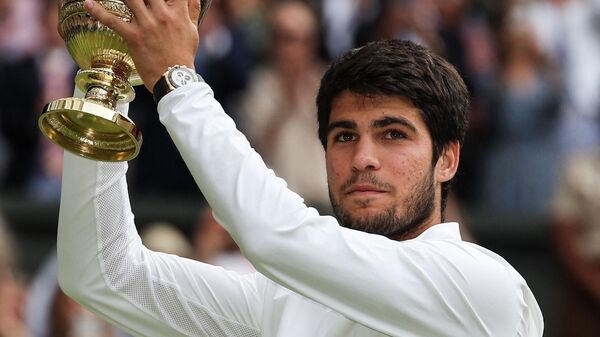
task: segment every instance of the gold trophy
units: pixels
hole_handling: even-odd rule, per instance
[[[136,95],[132,86],[143,84],[129,55],[127,45],[118,34],[89,15],[85,9],[83,0],[60,0],[59,31],[65,42],[68,50],[80,69],[75,78],[76,87],[85,94],[85,98],[68,97],[56,100],[46,105],[38,123],[43,134],[56,144],[69,151],[89,159],[104,161],[125,161],[135,158],[139,152],[142,141],[141,133],[132,120],[116,110],[117,104],[131,102]],[[120,0],[97,0],[98,4],[129,23],[134,18],[129,8]],[[199,24],[210,5],[211,0],[201,0],[201,12]]]

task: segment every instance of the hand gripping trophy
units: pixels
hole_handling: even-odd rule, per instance
[[[139,152],[142,141],[142,135],[131,119],[116,110],[117,104],[131,102],[135,96],[133,86],[142,84],[125,42],[118,34],[89,15],[84,8],[84,0],[60,0],[59,30],[72,57],[80,68],[75,78],[76,87],[85,94],[85,98],[68,97],[56,100],[46,105],[38,123],[42,133],[52,141],[67,150],[89,159],[104,161],[125,161],[135,158]],[[96,0],[100,5],[126,21],[131,21],[134,15],[121,0]],[[201,0],[200,23],[210,5],[211,0]]]

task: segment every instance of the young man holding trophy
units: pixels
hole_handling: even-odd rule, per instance
[[[92,311],[137,336],[279,336],[292,337],[443,336],[543,336],[543,319],[535,299],[523,278],[502,258],[479,246],[461,241],[457,223],[443,223],[448,186],[457,171],[461,143],[467,128],[468,93],[458,73],[447,62],[422,47],[406,41],[380,41],[345,54],[334,63],[323,78],[317,101],[320,139],[325,145],[329,188],[337,218],[319,215],[267,168],[215,99],[209,86],[194,73],[193,62],[199,38],[196,27],[202,12],[199,0],[123,0],[135,17],[128,21],[93,0],[85,0],[85,8],[95,18],[118,33],[128,45],[128,52],[144,85],[154,93],[161,119],[218,219],[260,273],[242,276],[207,264],[146,250],[138,237],[128,198],[125,162],[109,163],[86,159],[66,152],[58,238],[60,283],[65,292]]]

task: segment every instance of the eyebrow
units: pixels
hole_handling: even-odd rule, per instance
[[[387,116],[376,120],[371,123],[371,127],[378,128],[383,128],[394,124],[398,124],[408,128],[412,132],[416,133],[417,131],[416,127],[408,120],[402,117],[393,117]],[[350,129],[354,130],[358,128],[356,122],[348,120],[341,120],[332,123],[328,126],[327,133],[329,134],[333,129],[337,128]]]
[[[353,121],[345,120],[341,120],[332,123],[328,126],[327,131],[328,135],[333,129],[337,128],[350,129],[357,129],[357,124]]]
[[[407,119],[402,117],[393,117],[387,116],[372,122],[372,126],[375,128],[383,128],[390,125],[395,124],[399,124],[408,128],[414,133],[418,132],[417,131],[416,127]]]

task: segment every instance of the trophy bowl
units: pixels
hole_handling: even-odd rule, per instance
[[[61,0],[59,4],[59,31],[70,54],[80,69],[75,78],[76,87],[84,94],[84,98],[72,97],[58,99],[47,104],[38,122],[41,131],[46,137],[66,150],[89,159],[103,161],[126,161],[135,158],[139,152],[142,142],[142,134],[129,117],[116,110],[117,104],[131,102],[135,97],[133,86],[143,84],[141,79],[129,54],[127,45],[121,36],[89,15],[85,9],[83,0]],[[131,22],[134,17],[129,8],[121,0],[96,0],[98,4],[125,21]],[[199,24],[210,5],[211,0],[201,0],[201,12]]]

